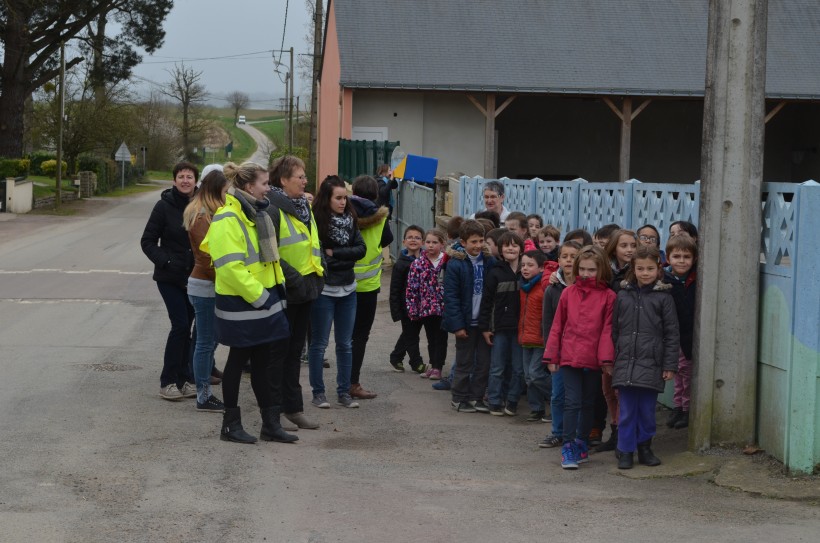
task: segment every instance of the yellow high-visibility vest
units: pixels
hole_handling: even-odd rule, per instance
[[[289,264],[304,276],[314,273],[321,277],[324,273],[321,261],[321,251],[317,227],[311,210],[310,221],[311,227],[309,228],[300,220],[280,210],[279,233],[279,241],[278,245],[281,258]]]
[[[382,248],[380,244],[383,231],[387,218],[385,217],[372,227],[362,230],[361,233],[367,248],[365,256],[357,262],[354,267],[355,276],[357,283],[356,292],[371,292],[380,288],[382,267],[381,266],[383,259]]]

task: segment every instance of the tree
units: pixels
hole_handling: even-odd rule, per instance
[[[234,91],[227,95],[226,100],[234,111],[234,123],[238,122],[239,110],[249,107],[250,101],[248,94],[238,91]]]
[[[202,132],[208,124],[201,114],[198,108],[206,101],[207,93],[203,85],[199,82],[203,72],[196,72],[191,68],[186,68],[184,64],[178,64],[169,73],[172,78],[167,88],[159,91],[178,103],[182,117],[181,126],[182,149],[185,157],[192,158],[193,138]]]
[[[162,30],[157,41],[156,34],[172,4],[172,0],[65,0],[59,1],[5,0],[0,6],[0,39],[3,51],[3,60],[0,69],[0,156],[21,156],[24,134],[24,112],[26,99],[46,82],[54,80],[59,72],[58,53],[61,42],[67,42],[80,36],[88,36],[89,29],[103,17],[122,17],[127,20],[121,36],[113,41],[122,44],[123,61],[112,63],[121,67],[117,70],[122,75],[124,66],[133,67],[140,57],[125,53],[124,47],[129,44],[144,46],[149,51],[162,43]],[[84,60],[83,55],[67,59],[66,68],[70,69]],[[127,10],[132,10],[139,15],[131,24]],[[154,39],[146,38],[147,33],[154,33]]]

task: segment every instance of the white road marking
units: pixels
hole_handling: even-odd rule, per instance
[[[29,270],[0,270],[0,274],[11,275],[38,273],[51,273],[74,274],[90,274],[95,273],[125,275],[151,275],[152,271],[132,271],[110,270],[90,269],[92,270],[73,270],[51,269],[33,269]]]
[[[54,304],[67,303],[89,303],[97,305],[114,305],[125,304],[126,302],[119,300],[87,299],[33,299],[11,298],[0,298],[0,302],[8,302],[26,305],[41,304]]]

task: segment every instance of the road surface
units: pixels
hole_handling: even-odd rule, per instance
[[[70,217],[24,216],[0,222],[0,436],[0,540],[47,542],[171,541],[240,542],[321,542],[644,541],[818,541],[820,510],[810,503],[770,500],[714,486],[709,473],[690,477],[631,480],[618,474],[611,455],[598,455],[576,472],[561,471],[557,452],[536,447],[548,428],[518,418],[455,413],[448,407],[449,397],[412,373],[394,374],[386,360],[399,331],[381,302],[363,371],[363,384],[380,395],[356,409],[307,410],[322,425],[318,431],[300,430],[298,444],[259,443],[252,446],[222,442],[218,438],[220,415],[196,413],[193,400],[175,403],[159,399],[159,376],[168,320],[151,275],[151,265],[139,250],[139,238],[158,192],[124,199],[86,202],[81,206],[94,212]],[[257,435],[261,424],[246,377],[239,395],[246,429]],[[663,429],[656,448],[663,460],[684,447],[685,436]],[[331,388],[336,376],[331,368],[324,378]],[[227,352],[220,346],[216,360],[223,365]],[[307,401],[309,395],[306,367],[302,379]]]
[[[237,124],[238,127],[250,135],[254,140],[256,142],[257,148],[253,155],[248,160],[259,164],[267,168],[268,166],[270,153],[277,148],[272,141],[262,132],[250,125],[246,124]]]

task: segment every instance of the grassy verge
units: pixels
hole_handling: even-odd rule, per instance
[[[167,171],[147,170],[146,176],[149,180],[153,180],[170,181],[173,179],[172,173],[171,171]]]
[[[137,185],[127,185],[122,189],[118,188],[109,192],[99,195],[102,197],[120,197],[154,191],[164,188],[169,188],[165,185],[146,181],[142,181]]]
[[[34,199],[50,196],[56,194],[56,179],[44,176],[33,176],[31,175],[26,178],[34,183],[33,189]],[[72,178],[62,179],[61,188],[63,192],[76,192],[76,188],[73,184]]]
[[[275,145],[280,146],[284,140],[286,122],[285,122],[284,118],[266,122],[253,123],[253,127],[265,134]]]
[[[248,159],[256,150],[256,143],[248,133],[234,125],[232,118],[219,118],[218,121],[222,127],[229,135],[233,142],[232,161],[239,163]],[[224,149],[221,149],[216,152],[217,162],[223,162],[226,160]]]

